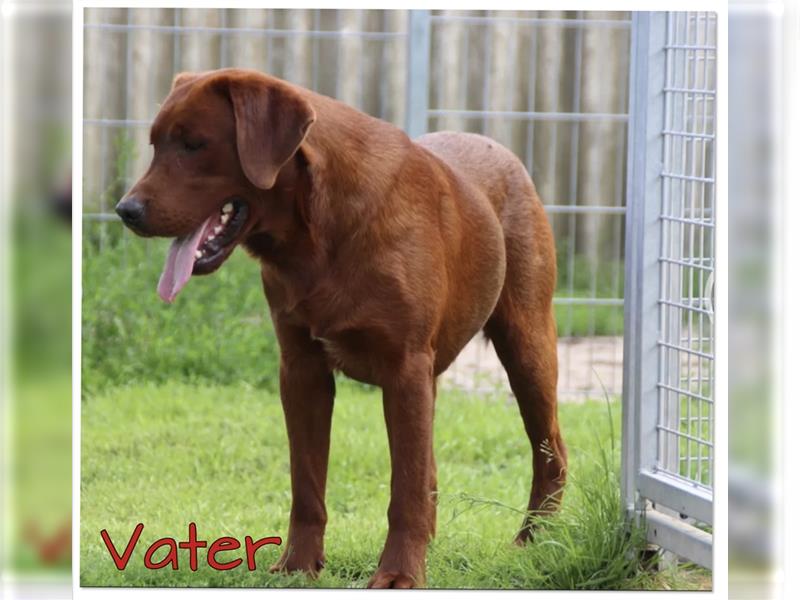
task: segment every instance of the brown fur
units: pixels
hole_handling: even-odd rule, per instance
[[[556,334],[551,305],[555,282],[555,255],[551,229],[526,169],[512,153],[487,137],[461,133],[431,133],[412,141],[399,129],[327,97],[253,71],[228,69],[206,73],[179,75],[151,130],[155,151],[152,166],[130,192],[145,203],[145,221],[135,230],[142,235],[179,236],[188,234],[233,194],[247,200],[251,215],[238,241],[261,263],[263,285],[281,348],[280,385],[290,447],[293,498],[286,551],[273,569],[317,573],[324,563],[323,538],[327,517],[324,502],[335,370],[382,388],[392,467],[389,531],[378,569],[369,582],[372,587],[406,587],[424,584],[426,546],[435,529],[436,474],[432,438],[436,378],[483,327],[508,373],[533,450],[533,480],[528,510],[545,512],[556,508],[566,476],[566,451],[558,431],[556,391],[557,371]],[[516,538],[521,544],[531,536],[530,516]]]

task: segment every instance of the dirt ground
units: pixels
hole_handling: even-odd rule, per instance
[[[580,402],[590,399],[604,399],[604,386],[609,395],[620,395],[622,390],[622,360],[623,342],[621,336],[560,338],[558,346],[559,368],[559,400],[563,402]],[[488,391],[505,390],[510,394],[505,372],[490,343],[481,336],[477,336],[465,348],[453,364],[440,378],[440,386],[474,391]]]

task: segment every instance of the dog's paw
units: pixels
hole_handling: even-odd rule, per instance
[[[521,547],[525,546],[533,540],[533,533],[529,530],[523,530],[518,533],[515,538],[513,542],[515,546]]]
[[[279,560],[270,567],[269,573],[285,573],[304,572],[312,578],[316,578],[324,567],[324,556],[314,555],[308,555],[304,556],[298,553],[288,551],[283,554]]]
[[[535,533],[538,528],[538,524],[534,523],[529,523],[524,525],[522,529],[518,531],[518,532],[514,539],[514,543],[516,546],[523,547],[534,540]]]
[[[533,541],[533,533],[535,528],[533,525],[529,525],[519,531],[514,539],[514,546],[524,546],[528,544]]]
[[[417,586],[417,580],[409,573],[387,569],[379,568],[371,578],[367,586],[368,588],[377,589],[409,589]]]
[[[394,534],[390,532],[383,551],[379,560],[377,570],[370,579],[367,586],[369,588],[386,589],[390,588],[403,589],[425,586],[427,540],[422,536],[414,538],[401,534]]]

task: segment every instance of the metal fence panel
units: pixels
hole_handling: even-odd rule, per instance
[[[713,409],[714,337],[713,306],[715,169],[716,17],[714,13],[669,13],[638,13],[634,20],[632,108],[630,139],[628,272],[625,361],[623,491],[628,509],[645,515],[649,539],[709,567],[711,562],[711,535],[679,521],[669,522],[670,515],[710,525],[713,519]]]
[[[670,13],[668,23],[664,148],[660,303],[661,337],[659,341],[660,359],[664,367],[659,377],[659,395],[662,412],[659,421],[659,468],[706,489],[711,489],[713,469],[713,359],[714,187],[716,67],[716,15],[712,13]]]

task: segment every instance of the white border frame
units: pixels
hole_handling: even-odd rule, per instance
[[[72,118],[73,192],[72,219],[73,233],[72,264],[73,316],[73,539],[72,589],[74,598],[133,598],[145,593],[155,598],[193,597],[197,596],[227,598],[233,594],[241,596],[267,593],[279,597],[324,593],[343,598],[350,597],[354,589],[322,590],[305,589],[217,588],[85,588],[80,586],[80,546],[81,356],[83,123],[83,85],[84,9],[96,7],[127,7],[220,8],[221,0],[144,0],[124,2],[76,0],[73,5],[73,113]],[[727,503],[728,449],[728,252],[728,172],[727,168],[728,118],[728,35],[727,4],[721,0],[675,0],[671,2],[661,0],[646,7],[650,10],[691,11],[705,10],[718,12],[718,37],[717,156],[716,299],[715,316],[717,332],[715,397],[716,403],[714,483],[715,488],[713,592],[681,592],[685,597],[728,598],[728,507]],[[631,0],[611,0],[604,2],[589,0],[572,0],[568,8],[576,10],[642,10],[642,3]],[[376,8],[374,3],[343,1],[339,2],[296,0],[291,8]],[[565,6],[557,0],[538,0],[536,8],[502,0],[493,4],[492,10],[548,9],[565,10]],[[421,593],[434,594],[441,597],[453,597],[466,591],[476,597],[489,598],[498,592],[479,590],[429,590]],[[599,592],[577,592],[525,590],[514,594],[534,594],[538,598],[554,598]],[[457,4],[459,9],[486,9],[487,1],[465,0]],[[401,8],[447,8],[442,1],[435,7],[420,0],[411,0]],[[225,8],[259,8],[254,3],[238,0],[225,1]],[[653,592],[626,592],[626,598],[643,598]],[[379,8],[400,8],[399,3],[392,3]]]
[[[82,400],[81,396],[82,300],[82,273],[83,135],[83,55],[84,41],[83,26],[84,2],[80,0],[73,3],[72,28],[72,180],[72,365],[72,459],[72,590],[74,599],[81,596],[80,579],[80,501],[81,413]]]
[[[3,0],[0,18],[0,93],[0,134],[2,141],[0,152],[0,181],[2,197],[0,208],[0,279],[0,364],[0,399],[2,403],[2,417],[0,417],[2,452],[0,467],[3,489],[0,493],[0,506],[3,522],[0,528],[0,569],[4,572],[9,566],[11,538],[9,531],[13,516],[11,505],[11,455],[13,435],[11,424],[13,418],[12,375],[12,361],[11,357],[13,334],[11,279],[11,238],[13,213],[12,200],[14,166],[10,156],[14,129],[11,117],[14,107],[8,91],[12,86],[13,42],[11,22],[13,7]]]

